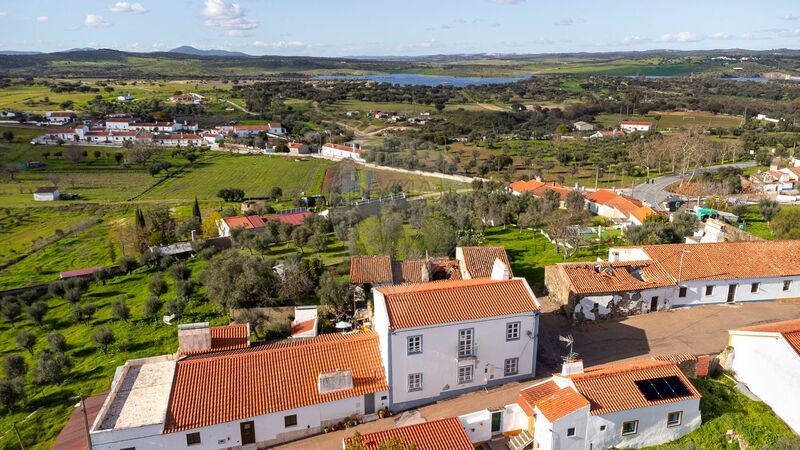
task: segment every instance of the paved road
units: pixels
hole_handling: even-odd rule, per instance
[[[687,352],[699,354],[717,353],[725,348],[729,329],[781,320],[800,318],[800,301],[692,307],[630,317],[624,320],[593,323],[571,327],[565,317],[549,305],[544,305],[539,336],[539,359],[537,365],[538,378],[542,379],[559,370],[560,356],[567,354],[563,343],[558,341],[558,335],[572,334],[575,341],[574,349],[588,366],[627,359]],[[510,383],[493,389],[474,392],[419,408],[412,421],[403,420],[403,416],[392,417],[360,425],[356,428],[315,436],[277,447],[288,450],[327,450],[341,448],[342,439],[357,430],[364,433],[388,429],[422,419],[427,421],[465,414],[489,407],[499,407],[513,402],[521,389],[533,383],[532,380]]]
[[[652,179],[650,183],[641,184],[633,188],[632,196],[637,199],[645,202],[655,209],[662,210],[661,203],[671,195],[665,189],[673,183],[680,181],[680,174],[670,174]],[[755,161],[742,162],[705,167],[697,170],[696,174],[712,172],[724,167],[748,168],[756,165]]]

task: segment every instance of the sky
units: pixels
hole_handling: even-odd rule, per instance
[[[800,47],[800,0],[743,1],[739,0],[675,0],[656,2],[618,0],[560,1],[526,0],[159,0],[118,1],[110,0],[0,0],[0,50],[39,51],[49,52],[78,48],[109,48],[137,52],[165,51],[185,44],[204,49],[224,49],[258,55],[364,56],[408,56],[468,53],[538,53],[624,51],[658,49],[679,49],[683,50],[737,48],[760,50]]]

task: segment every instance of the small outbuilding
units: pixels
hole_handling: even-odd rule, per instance
[[[33,195],[35,201],[52,201],[60,199],[60,194],[58,188],[55,186],[50,186],[48,187],[41,187],[37,188]]]

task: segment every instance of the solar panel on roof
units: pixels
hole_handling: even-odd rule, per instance
[[[635,381],[636,385],[646,400],[651,401],[663,400],[690,395],[691,393],[689,390],[678,376],[662,377]]]

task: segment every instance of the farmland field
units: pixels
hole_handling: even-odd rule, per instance
[[[621,115],[601,114],[597,116],[596,121],[604,127],[617,127],[621,121],[629,120],[636,121],[649,121],[654,123],[658,129],[662,130],[667,129],[696,127],[713,128],[731,128],[739,126],[742,120],[740,116],[720,115],[702,111],[688,111],[686,112],[652,112],[646,115]],[[657,116],[661,116],[659,120],[655,120]]]
[[[142,196],[142,200],[185,200],[197,197],[201,200],[215,200],[217,192],[222,188],[236,188],[243,189],[247,196],[266,196],[272,186],[279,186],[286,194],[304,192],[308,194],[320,194],[325,171],[332,163],[326,160],[314,158],[297,158],[257,155],[234,155],[221,154],[198,164],[192,169],[173,177]]]

